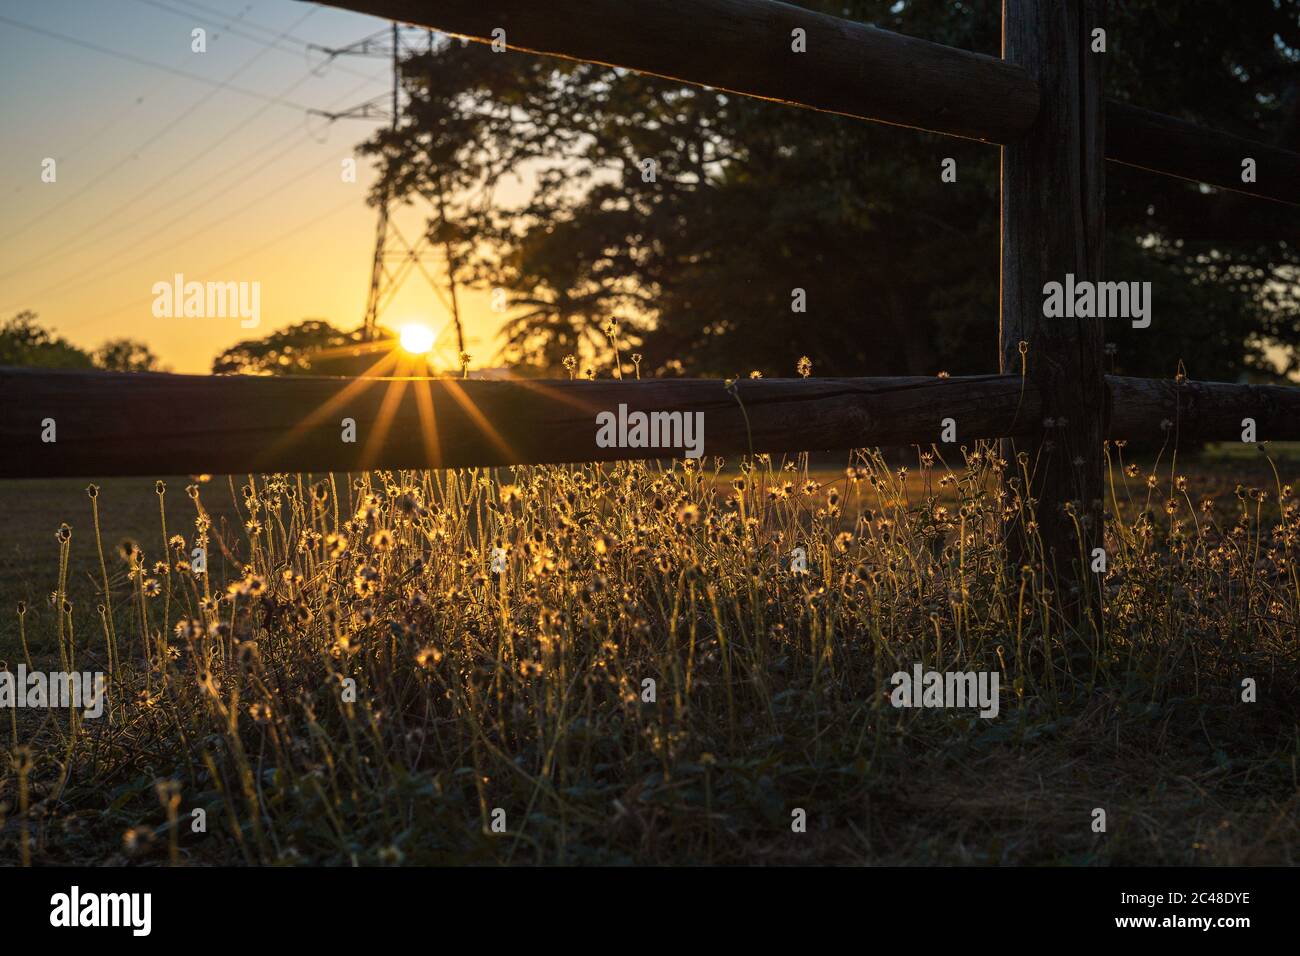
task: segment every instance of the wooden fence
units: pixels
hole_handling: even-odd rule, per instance
[[[651,448],[602,448],[595,443],[595,416],[602,411],[703,413],[705,456],[935,443],[941,450],[985,438],[1033,438],[1042,431],[1043,403],[1037,386],[1017,375],[780,379],[703,380],[489,381],[477,380],[172,375],[0,368],[0,402],[5,407],[0,478],[367,470],[373,468],[437,468],[681,457],[683,452]],[[1276,386],[1199,383],[1107,376],[1104,405],[1109,437],[1144,441],[1240,439],[1242,417],[1254,416],[1261,437],[1300,440],[1300,389]],[[956,444],[942,444],[942,420],[949,416],[957,423]],[[345,417],[355,424],[356,442],[342,441]],[[54,421],[56,442],[41,442],[46,420]]]
[[[419,25],[484,43],[501,35],[510,49],[603,63],[781,103],[995,143],[1001,147],[1001,374],[943,379],[901,378],[711,381],[488,382],[484,381],[215,377],[0,370],[0,475],[10,477],[466,466],[663,457],[662,450],[598,447],[594,415],[616,409],[706,413],[705,454],[836,449],[882,444],[939,443],[942,419],[953,418],[959,444],[982,438],[1017,439],[1032,455],[1042,537],[1061,556],[1085,554],[1101,531],[1102,438],[1240,439],[1243,418],[1254,418],[1260,440],[1300,438],[1300,389],[1136,379],[1104,376],[1102,319],[1043,317],[1042,291],[1048,281],[1101,280],[1106,160],[1253,195],[1268,212],[1269,229],[1290,229],[1300,203],[1300,155],[1120,103],[1102,101],[1103,53],[1091,53],[1093,30],[1102,27],[1101,0],[1003,0],[1003,59],[966,52],[770,0],[330,0],[328,4]],[[1090,516],[1081,541],[1060,505],[1069,500]],[[341,441],[343,418],[356,422],[356,442]],[[808,53],[792,53],[793,31],[802,29]],[[1242,181],[1245,158],[1257,164],[1254,181]]]

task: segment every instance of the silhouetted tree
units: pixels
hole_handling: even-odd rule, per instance
[[[245,340],[225,350],[214,360],[212,369],[215,374],[302,374],[311,372],[313,356],[325,349],[333,349],[361,342],[359,331],[341,331],[325,320],[308,319],[257,339]]]
[[[92,356],[37,323],[38,314],[28,309],[16,314],[0,327],[0,365],[45,367],[52,368],[93,368]]]
[[[783,106],[586,63],[522,54],[493,54],[487,46],[446,39],[403,65],[412,104],[402,128],[382,131],[363,148],[382,159],[377,194],[455,196],[446,217],[472,249],[459,263],[461,280],[508,290],[511,310],[504,358],[555,370],[564,354],[605,344],[599,326],[615,316],[654,370],[677,358],[693,373],[790,373],[796,356],[808,354],[820,374],[979,372],[997,367],[998,259],[997,151],[994,147]],[[1204,235],[1206,202],[1232,204],[1235,197],[1206,196],[1196,185],[1112,165],[1108,167],[1108,276],[1154,283],[1154,326],[1146,331],[1110,324],[1115,371],[1168,375],[1181,357],[1194,377],[1224,379],[1271,373],[1270,353],[1300,364],[1299,248],[1293,235],[1245,243]],[[1295,147],[1300,54],[1300,0],[1206,0],[1198,5],[1131,0],[1108,5],[1108,95],[1232,132]],[[1000,54],[1000,3],[819,0],[802,5],[992,56]],[[944,157],[958,160],[958,183],[940,182]],[[807,313],[792,312],[796,289],[803,291]]]
[[[133,372],[162,371],[162,367],[158,358],[146,344],[126,338],[121,338],[107,341],[96,350],[92,357],[94,364],[101,368],[114,371]]]

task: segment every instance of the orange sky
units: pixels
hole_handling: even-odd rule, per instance
[[[381,30],[388,22],[289,0],[52,0],[38,5],[0,0],[0,127],[5,130],[0,178],[0,321],[26,308],[76,345],[91,349],[110,337],[128,336],[145,342],[176,372],[208,372],[215,354],[236,342],[306,318],[323,318],[345,329],[361,324],[368,286],[377,212],[364,202],[373,176],[368,161],[358,159],[357,183],[343,182],[341,163],[381,120],[342,119],[332,125],[306,108],[336,111],[382,95],[391,87],[388,62],[381,58],[342,57],[330,65],[306,44],[339,47]],[[154,318],[152,286],[178,273],[188,281],[260,282],[261,326],[241,329],[239,318]],[[489,310],[487,294],[468,294],[460,302],[475,366],[492,365],[501,317]],[[382,318],[387,325],[419,320],[441,328],[449,316],[423,279],[414,275]],[[192,52],[192,29],[207,29],[207,53]],[[400,220],[408,237],[418,234],[422,217],[406,213]],[[56,182],[41,182],[42,161],[56,159]]]

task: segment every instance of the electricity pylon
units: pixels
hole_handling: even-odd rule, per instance
[[[379,207],[370,284],[363,324],[363,341],[374,341],[379,318],[413,270],[419,270],[454,321],[460,353],[465,349],[455,284],[454,265],[450,243],[443,250],[448,276],[449,295],[426,266],[439,258],[426,230],[411,243],[395,223],[392,214],[394,198],[391,185],[386,185],[383,200]],[[308,48],[326,54],[328,61],[343,56],[389,57],[392,65],[392,96],[380,96],[338,112],[310,111],[332,122],[341,119],[388,119],[392,133],[398,129],[403,109],[400,76],[400,63],[403,52],[417,49],[411,41],[404,42],[403,29],[395,22],[392,27],[339,49],[312,45]],[[440,219],[445,215],[441,197],[436,198],[420,192]],[[432,31],[420,31],[426,37],[427,51],[432,51],[433,37]]]

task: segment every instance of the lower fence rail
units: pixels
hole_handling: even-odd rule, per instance
[[[0,478],[140,476],[522,465],[829,450],[915,444],[956,450],[977,440],[1035,435],[1044,428],[1039,397],[1032,384],[1015,375],[787,379],[594,381],[212,376],[0,368]],[[1107,376],[1107,435],[1113,439],[1190,441],[1300,439],[1300,388],[1195,382]]]

